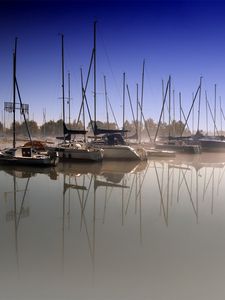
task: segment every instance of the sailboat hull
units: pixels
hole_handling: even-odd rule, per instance
[[[104,150],[103,157],[103,159],[120,160],[144,160],[148,157],[147,156],[145,151],[139,152],[135,150],[131,147],[127,145],[106,145],[102,144],[98,146]],[[97,144],[94,146],[97,147]]]
[[[25,154],[28,148],[16,148],[14,149],[8,149],[1,151],[0,152],[0,164],[12,165],[16,165],[35,166],[42,167],[55,166],[58,162],[59,159],[57,153],[52,153],[48,155],[46,154],[40,154],[32,153],[32,149],[29,149],[29,154],[31,155],[25,155],[23,150],[26,149]]]
[[[64,160],[72,161],[70,160],[81,161],[91,161],[95,162],[102,161],[103,157],[103,150],[101,149],[83,149],[65,148],[58,148],[59,157],[60,161],[66,161]]]
[[[209,152],[225,152],[225,140],[210,140],[204,139],[206,140],[201,139],[203,140],[199,140],[200,146],[201,144],[202,151]]]

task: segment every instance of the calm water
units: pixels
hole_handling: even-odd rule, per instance
[[[35,171],[30,168],[0,168],[0,290],[0,300],[47,300],[51,299],[108,300],[152,300],[199,300],[224,299],[225,291],[225,154],[197,155],[178,156],[172,160],[150,160],[146,163],[117,163],[58,165],[56,169],[43,169]]]

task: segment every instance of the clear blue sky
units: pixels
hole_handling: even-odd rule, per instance
[[[172,75],[172,87],[175,92],[176,114],[178,119],[178,92],[182,93],[183,110],[187,114],[192,102],[192,95],[197,89],[200,77],[203,76],[202,93],[202,110],[201,127],[205,127],[205,89],[213,110],[214,96],[214,84],[217,84],[217,103],[221,96],[223,108],[225,113],[225,1],[219,1],[117,1],[75,1],[71,0],[57,1],[0,1],[0,98],[1,112],[3,112],[3,101],[10,101],[12,97],[12,55],[15,37],[18,36],[18,52],[17,77],[23,102],[30,104],[30,117],[41,123],[43,119],[43,108],[47,113],[47,120],[60,118],[62,112],[61,95],[61,66],[60,33],[64,33],[65,49],[65,78],[66,82],[65,91],[67,97],[67,71],[71,72],[71,119],[77,118],[81,100],[80,71],[81,66],[86,77],[93,45],[93,22],[97,19],[97,119],[106,120],[103,79],[104,74],[107,80],[107,92],[120,126],[122,121],[122,76],[125,71],[133,103],[136,98],[136,84],[141,85],[141,76],[143,59],[145,59],[144,114],[146,119],[150,117],[157,121],[160,113],[162,100],[161,84],[162,78],[166,84],[168,76]],[[91,110],[93,113],[93,85],[91,80],[87,94]],[[132,120],[131,111],[126,93],[126,118]],[[217,117],[220,129],[219,113],[218,109]],[[66,111],[68,119],[68,105],[66,105]],[[7,121],[12,117],[7,114]]]

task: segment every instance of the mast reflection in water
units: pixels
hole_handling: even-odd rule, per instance
[[[195,156],[190,155],[184,156],[178,155],[172,160],[150,160],[146,162],[113,163],[104,161],[100,164],[59,164],[56,168],[35,170],[21,167],[13,168],[1,167],[0,174],[1,207],[0,246],[0,299],[42,299],[92,299],[97,300],[114,299],[118,300],[129,299],[208,299],[223,299],[225,288],[223,281],[225,274],[225,241],[224,237],[225,221],[225,160],[222,155],[203,154]]]

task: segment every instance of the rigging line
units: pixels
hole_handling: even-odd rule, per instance
[[[84,128],[85,130],[85,121],[84,106],[84,96],[83,91],[84,89],[83,76],[82,68],[80,68],[81,83],[82,95],[82,100],[79,113],[78,115],[77,124],[78,126],[78,122],[79,123],[82,111],[83,111],[83,116]]]
[[[111,111],[114,119],[114,123],[115,122],[118,129],[119,129],[118,123],[115,116],[111,103],[108,97],[108,101],[110,108]]]
[[[22,102],[20,93],[18,85],[17,79],[15,76],[15,82],[16,88],[18,95],[22,111],[22,112],[24,119],[24,120],[28,134],[31,144],[32,142],[32,141],[30,133],[27,122],[24,111],[23,110],[22,106]]]
[[[205,196],[208,188],[213,176],[213,172],[212,172],[208,181],[205,188],[203,195],[203,199],[205,199]]]
[[[93,175],[92,175],[90,180],[87,194],[85,199],[83,208],[82,209],[82,214],[84,214],[84,212],[87,202],[90,191],[90,189],[93,179]]]
[[[133,176],[133,178],[130,190],[128,197],[128,199],[125,211],[125,215],[127,215],[128,208],[130,201],[133,190],[134,183],[135,179],[135,176]]]
[[[184,180],[185,184],[187,188],[188,193],[190,198],[191,204],[193,208],[196,218],[198,217],[197,209],[196,208],[194,204],[193,199],[191,194],[190,189],[187,182],[186,177],[183,170],[182,169],[182,173]]]
[[[198,93],[200,94],[201,88],[201,83],[202,77],[200,77],[200,83],[196,92],[194,98],[192,102],[192,104],[187,117],[186,120],[186,121],[184,125],[183,132],[182,130],[181,136],[183,135],[185,128],[187,125],[187,123],[188,121],[192,110],[197,97]],[[198,116],[200,116],[200,112],[199,112],[198,111]],[[200,111],[200,108],[199,110]]]
[[[170,75],[169,78],[167,82],[166,89],[165,94],[164,92],[164,97],[162,106],[160,115],[157,128],[154,139],[154,142],[156,142],[156,140],[158,133],[161,122],[162,116],[164,111],[164,107],[166,102],[167,94],[169,87],[170,79]]]
[[[222,173],[219,177],[219,184],[218,182],[219,186],[224,175],[225,169],[224,167]]]
[[[83,210],[83,205],[80,197],[78,197],[79,199],[79,201],[81,209],[81,225],[83,221],[84,223],[85,229],[87,236],[87,240],[89,248],[91,259],[93,264],[94,259],[91,243],[91,242],[88,230],[85,214]],[[77,189],[78,194],[79,196],[79,192]],[[80,230],[82,229],[81,227]],[[75,180],[76,182],[76,179]]]
[[[148,134],[150,141],[151,143],[152,141],[152,139],[150,133],[148,129],[148,125],[146,120],[145,120],[143,112],[139,101],[138,102],[138,103],[142,116],[143,119],[145,124],[146,130]]]
[[[131,109],[133,120],[133,121],[136,126],[136,133],[137,131],[137,125],[135,121],[134,111],[133,108],[131,98],[129,89],[128,84],[126,85],[128,96],[128,97]]]
[[[224,113],[222,107],[221,110],[222,114],[224,121],[225,119]]]
[[[109,66],[112,76],[113,79],[115,84],[117,95],[118,93],[118,97],[120,97],[120,91],[118,83],[114,74],[111,62],[109,56],[105,43],[103,39],[103,36],[101,35],[101,31],[97,34],[99,35],[103,46],[103,50],[105,51],[106,58],[109,65]]]
[[[30,180],[30,178],[29,176],[26,183],[26,187],[25,188],[23,197],[22,202],[20,208],[19,215],[16,226],[18,228],[21,216],[24,203],[27,192],[28,185]]]
[[[94,128],[93,123],[90,112],[89,106],[87,100],[86,94],[84,88],[82,89],[82,93],[84,97],[88,112],[89,117],[91,124],[91,126],[94,133]]]
[[[207,92],[206,95],[206,100],[210,113],[212,119],[214,124],[214,127],[217,133],[218,136],[219,134],[217,127],[215,123],[215,118],[214,120],[213,114],[211,108],[211,107],[207,98]]]
[[[168,215],[166,215],[166,214],[163,198],[162,187],[160,185],[159,177],[156,166],[155,161],[154,162],[154,167],[156,175],[157,181],[158,186],[160,194],[160,199],[161,205],[163,212],[164,220],[167,226],[168,226]]]
[[[105,98],[106,110],[107,126],[109,130],[109,120],[108,105],[108,97],[107,88],[106,81],[106,77],[104,74],[104,88],[105,92],[104,90],[105,94]]]
[[[185,121],[186,123],[186,119],[187,120],[182,107],[180,107],[181,111],[182,114]],[[187,128],[190,132],[190,129],[188,123],[187,124]]]
[[[82,228],[83,219],[85,219],[85,215],[83,211],[82,212],[83,207],[82,204],[83,206],[83,201],[82,201],[84,193],[84,189],[82,192],[82,196],[81,197],[79,189],[76,189],[78,195],[79,203],[80,201],[81,211],[80,228],[80,232]],[[77,180],[75,176],[75,183],[77,186]]]
[[[139,195],[140,193],[141,195],[141,190],[144,182],[145,176],[146,178],[147,171],[149,167],[150,163],[150,161],[148,162],[147,160],[147,165],[143,176],[141,184],[139,185],[139,189],[137,194],[136,197],[137,199]]]
[[[90,76],[92,66],[94,57],[94,48],[92,51],[90,63],[89,65],[87,77],[85,85],[82,89],[82,102],[79,113],[77,123],[78,125],[78,121],[79,122],[82,109],[82,105],[84,101],[84,99],[86,92]],[[91,121],[91,116],[90,119]],[[82,70],[82,68],[80,69]],[[82,73],[82,71],[80,72]],[[84,93],[83,91],[84,89]],[[87,106],[88,108],[88,105]]]

